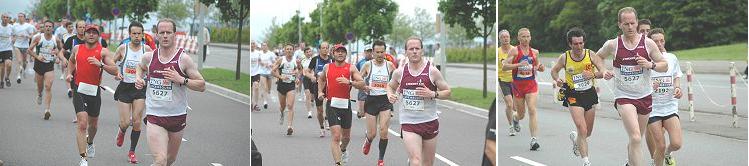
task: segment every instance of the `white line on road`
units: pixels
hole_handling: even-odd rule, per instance
[[[524,158],[519,156],[511,156],[513,157],[509,157],[511,158],[522,162],[533,166],[545,166],[547,165],[543,164],[533,161],[529,159]]]
[[[459,165],[444,157],[436,153],[435,152],[435,157],[445,163],[451,166],[459,166]],[[389,128],[388,127],[388,132],[393,135],[397,137],[401,137],[402,136],[398,133]]]
[[[218,163],[211,163],[212,166],[224,166],[222,164]]]

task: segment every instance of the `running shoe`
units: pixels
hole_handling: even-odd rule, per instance
[[[308,115],[307,118],[310,119],[312,118],[312,115],[311,111],[308,111]]]
[[[4,86],[11,87],[11,84],[10,79],[6,78],[5,81],[5,82],[6,85]]]
[[[70,89],[68,89],[67,94],[68,98],[72,98],[72,94],[73,96],[72,91],[71,89]]]
[[[137,164],[138,162],[137,158],[136,160],[136,156],[134,152],[135,151],[129,151],[128,155],[129,163],[133,164]]]
[[[289,136],[293,134],[293,130],[290,126],[287,130],[287,131],[286,135]]]
[[[590,161],[584,161],[584,166],[591,166],[591,165]]]
[[[125,133],[122,132],[120,128],[117,128],[118,133],[116,137],[116,145],[117,147],[121,147],[123,144]]]
[[[382,160],[378,160],[378,166],[384,166],[384,161]]]
[[[49,120],[49,119],[51,116],[51,114],[49,110],[45,110],[45,112],[43,118],[45,120]]]
[[[669,166],[675,166],[676,164],[676,160],[675,162],[674,156],[673,158],[670,154],[666,154],[665,157],[665,164]]]
[[[536,138],[532,138],[530,144],[530,150],[534,151],[538,150],[539,147],[540,149],[540,146]]]
[[[514,126],[510,126],[508,132],[509,130],[509,136],[516,136],[515,127]]]
[[[515,130],[516,132],[520,132],[520,126],[519,122],[516,117],[516,112],[513,112],[513,123],[512,121]]]
[[[347,151],[345,152],[343,152],[342,157],[342,163],[343,165],[347,165],[347,164],[349,160],[349,152]]]
[[[94,158],[95,156],[95,148],[94,144],[89,144],[91,145],[87,145],[87,157]]]
[[[83,157],[81,157],[81,161],[79,163],[80,166],[88,166],[88,164],[87,160]]]
[[[264,101],[264,107],[263,105],[264,109],[268,109],[268,106],[267,101]]]
[[[280,114],[279,125],[283,125],[284,117],[284,113],[283,112]]]
[[[41,105],[42,101],[42,95],[41,94],[37,96],[37,104],[40,105]]]
[[[368,139],[365,138],[365,140],[363,146],[363,153],[364,155],[368,155],[369,151],[370,151],[371,143]]]
[[[4,82],[0,81],[0,89],[3,89],[4,87]]]
[[[572,142],[572,150],[574,155],[576,156],[580,156],[579,146],[576,141],[577,137],[577,132],[575,131],[571,131],[569,135],[569,137]]]
[[[320,129],[320,136],[321,138],[325,136],[325,130],[324,129]]]

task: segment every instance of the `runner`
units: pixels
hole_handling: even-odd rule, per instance
[[[250,64],[251,86],[252,90],[251,99],[251,111],[260,111],[260,109],[257,103],[258,103],[258,96],[264,92],[259,91],[260,79],[260,63],[261,55],[262,53],[258,51],[255,51],[255,42],[251,42],[250,49],[251,49],[250,54]]]
[[[53,35],[52,31],[54,26],[54,23],[50,21],[45,21],[44,27],[41,31],[42,35],[34,38],[30,46],[29,53],[35,60],[33,68],[36,74],[35,78],[37,85],[37,104],[42,104],[42,96],[44,96],[44,114],[43,119],[48,120],[51,116],[50,112],[51,98],[52,98],[51,89],[54,79],[54,63],[61,63],[66,68],[67,63],[62,54],[62,43],[60,39]],[[43,90],[46,95],[41,95]]]
[[[648,35],[651,31],[651,21],[648,19],[642,19],[638,21],[637,31],[641,34],[644,34],[649,37],[649,35]]]
[[[287,44],[284,49],[284,57],[283,57],[273,65],[272,72],[273,72],[273,76],[279,79],[279,82],[277,82],[278,97],[280,106],[280,116],[279,125],[283,125],[285,111],[288,107],[288,120],[287,131],[286,135],[292,135],[293,133],[294,104],[295,91],[295,84],[298,84],[299,80],[297,79],[299,74],[300,74],[299,69],[300,68],[292,56],[293,45]]]
[[[18,22],[14,26],[14,46],[18,51],[20,53],[20,57],[17,61],[19,69],[19,73],[16,81],[19,85],[21,82],[21,77],[25,78],[27,76],[23,73],[26,69],[28,60],[27,57],[28,53],[27,53],[31,39],[32,35],[36,32],[35,26],[28,23],[25,17],[26,15],[23,13],[19,13],[17,17]],[[8,77],[10,76],[6,73],[5,81],[7,87],[10,83]]]
[[[399,68],[393,72],[391,81],[389,82],[387,90],[388,100],[392,103],[399,102],[402,112],[398,114],[400,120],[402,135],[409,158],[410,165],[419,165],[432,166],[434,161],[437,143],[437,136],[439,132],[439,126],[436,99],[449,99],[451,92],[450,87],[444,79],[439,70],[423,58],[423,44],[422,39],[415,37],[411,37],[406,40],[405,47],[409,62],[401,68]]]
[[[317,86],[312,84],[312,82],[309,77],[304,77],[303,72],[302,74],[302,79],[304,91],[304,100],[303,102],[308,113],[306,118],[310,119],[312,118],[312,114],[311,110],[313,106],[312,105],[312,101],[313,103],[315,97],[311,95],[310,89],[312,89],[312,86]],[[305,66],[309,66],[310,63],[312,58],[313,58],[312,49],[308,47],[307,47],[303,49],[304,53],[304,55],[300,61],[300,68],[304,68]]]
[[[271,69],[276,60],[276,56],[273,52],[268,50],[268,46],[267,43],[262,43],[262,53],[260,59],[260,68],[259,72],[260,76],[261,90],[260,97],[263,101],[263,109],[267,109],[268,107],[267,101],[271,93],[271,89],[273,80],[273,78],[270,73],[271,73]]]
[[[63,25],[68,33],[64,34],[60,39],[64,42],[65,41],[70,37],[74,35],[73,32],[73,26],[72,22],[68,21],[63,24]],[[65,60],[69,59],[70,55],[70,53],[68,50],[64,50],[63,53]],[[67,73],[66,72],[66,67],[61,67],[61,73]],[[63,74],[61,74],[60,79],[60,80],[64,80],[65,79],[65,75]],[[65,81],[66,85],[66,87],[70,87],[70,86],[69,82]],[[68,96],[71,97],[73,96]]]
[[[143,39],[143,25],[138,22],[131,22],[128,28],[129,36],[132,41],[128,44],[120,45],[115,53],[115,61],[122,61],[118,75],[116,76],[116,80],[120,80],[114,95],[114,100],[119,102],[117,105],[120,117],[119,120],[119,128],[116,140],[116,146],[120,147],[122,146],[127,128],[131,125],[133,126],[130,137],[131,139],[130,149],[128,153],[128,161],[133,164],[137,164],[138,160],[136,159],[135,150],[142,130],[141,126],[143,111],[145,104],[145,89],[136,89],[134,84],[135,82],[135,70],[140,63],[143,55],[147,52],[153,52],[147,45],[140,43]]]
[[[112,75],[117,75],[117,67],[114,63],[114,57],[108,50],[103,48],[99,42],[99,30],[96,26],[90,25],[85,28],[85,30],[81,30],[85,36],[85,44],[77,45],[72,48],[72,53],[66,76],[67,81],[71,82],[74,90],[73,97],[73,104],[78,121],[76,137],[77,147],[81,157],[80,165],[84,166],[88,165],[87,160],[88,157],[95,158],[95,148],[93,141],[97,131],[97,126],[101,103],[101,91],[99,87],[102,72],[105,71]]]
[[[142,89],[147,86],[146,95],[146,107],[147,139],[149,148],[154,158],[154,165],[160,166],[171,165],[176,161],[177,156],[186,124],[188,104],[187,95],[187,89],[201,92],[205,91],[205,82],[201,74],[197,69],[197,66],[189,55],[184,52],[183,48],[177,48],[175,42],[175,32],[177,28],[175,22],[170,19],[163,19],[157,22],[158,31],[159,47],[153,52],[145,53],[142,57],[139,67],[136,69],[135,84],[136,89]],[[149,79],[146,84],[143,76]]]
[[[516,113],[513,108],[512,87],[512,71],[507,70],[498,70],[498,76],[499,86],[503,96],[502,98],[505,103],[505,113],[509,126],[509,136],[515,136],[520,130],[519,126],[518,121],[512,118]],[[499,32],[499,39],[501,44],[497,59],[499,63],[498,64],[500,69],[502,68],[503,64],[502,62],[506,60],[509,52],[515,48],[515,47],[510,44],[511,41],[510,32],[504,29]]]
[[[609,71],[605,70],[604,66],[599,58],[595,56],[595,52],[585,48],[584,45],[585,32],[581,29],[576,27],[571,29],[567,32],[567,38],[568,44],[571,49],[560,55],[557,61],[551,70],[552,79],[556,81],[557,87],[563,88],[563,106],[568,107],[574,124],[577,130],[570,133],[570,138],[572,142],[573,155],[582,157],[585,166],[591,165],[588,156],[588,139],[592,133],[595,116],[596,105],[598,104],[598,98],[594,82],[594,78],[602,78],[604,73]],[[560,79],[558,73],[561,69],[565,71],[565,79]],[[604,69],[597,72],[593,69]]]
[[[317,97],[319,92],[318,87],[319,87],[318,83],[319,79],[318,78],[322,73],[325,65],[331,63],[332,59],[329,55],[329,43],[325,42],[321,42],[318,56],[313,57],[310,61],[309,65],[304,69],[304,73],[305,77],[310,79],[311,83],[310,92],[314,99],[317,112],[317,115],[316,115],[320,129],[320,137],[325,137],[325,128],[330,129],[324,120],[326,115],[323,112],[323,99]],[[322,91],[324,92],[327,90],[323,89]]]
[[[646,139],[652,138],[656,146],[650,150],[651,156],[655,159],[654,164],[657,166],[662,166],[665,159],[665,164],[671,166],[677,165],[671,153],[680,149],[682,142],[682,135],[680,121],[678,114],[678,102],[682,95],[680,87],[680,79],[683,75],[679,65],[679,62],[675,55],[666,51],[665,46],[665,33],[663,29],[659,28],[655,28],[649,34],[649,38],[653,40],[657,45],[659,50],[663,54],[663,58],[667,60],[669,65],[667,72],[655,72],[651,75],[654,85],[653,102],[652,111],[649,116],[648,125],[648,131]],[[668,132],[669,144],[666,146],[663,127]]]
[[[0,26],[0,89],[4,88],[7,82],[7,86],[10,87],[10,81],[8,77],[11,72],[12,60],[12,54],[13,54],[12,50],[13,26],[9,23],[10,19],[9,15],[3,12],[2,17],[2,26]]]
[[[614,74],[606,73],[605,78],[616,77],[615,101],[614,105],[622,119],[623,125],[628,135],[629,140],[628,147],[628,165],[632,165],[639,166],[644,165],[641,149],[641,138],[644,133],[647,122],[648,114],[651,112],[652,100],[651,94],[653,90],[650,78],[650,71],[653,70],[660,72],[665,72],[668,68],[668,64],[659,51],[655,42],[644,35],[637,32],[637,19],[636,10],[631,7],[626,7],[619,10],[618,15],[618,25],[623,34],[615,39],[607,40],[595,55],[603,60],[610,55],[614,55],[613,62]]]
[[[70,37],[65,40],[63,48],[68,51],[71,51],[74,46],[85,43],[85,38],[83,31],[84,31],[86,27],[86,23],[82,20],[78,20],[75,24],[76,32],[79,32],[75,35]],[[103,48],[107,48],[108,46],[107,42],[99,37],[99,43]],[[68,89],[68,98],[72,98],[73,94],[71,89]],[[69,57],[65,57],[68,58],[69,60]],[[68,86],[71,87],[73,86]]]
[[[361,89],[364,89],[364,82],[359,72],[350,64],[345,62],[347,55],[347,51],[344,45],[338,44],[334,46],[334,63],[328,64],[324,66],[318,80],[318,99],[327,98],[326,108],[327,120],[331,127],[332,135],[331,149],[335,165],[347,165],[350,156],[346,149],[349,143],[351,130],[352,118],[350,99],[351,86]],[[287,46],[287,52],[290,52],[290,47]]]
[[[384,161],[383,161],[388,142],[388,136],[389,122],[391,117],[392,103],[388,102],[386,88],[391,79],[392,72],[396,69],[393,63],[384,59],[385,48],[386,48],[385,42],[379,40],[375,40],[372,45],[374,49],[374,60],[369,61],[362,66],[362,75],[365,76],[365,82],[368,82],[367,86],[359,92],[367,92],[366,102],[362,111],[367,113],[366,117],[367,129],[365,141],[363,148],[363,152],[366,156],[369,152],[372,141],[377,134],[376,129],[378,123],[380,127],[379,132],[380,138],[379,143],[379,149],[378,166],[384,166]]]
[[[503,63],[503,70],[512,70],[513,80],[511,87],[512,87],[512,93],[514,96],[514,104],[516,113],[513,117],[513,121],[520,121],[525,117],[526,107],[528,107],[529,123],[531,136],[530,149],[534,151],[540,148],[537,136],[538,132],[536,108],[538,93],[538,88],[536,80],[536,70],[543,72],[545,67],[537,58],[538,50],[534,49],[530,46],[531,36],[529,29],[525,28],[521,28],[518,32],[518,37],[519,45],[515,49],[511,49],[506,60]],[[519,125],[514,125],[517,132],[519,132]]]
[[[365,104],[368,96],[365,92],[365,90],[359,90],[357,94],[357,102],[356,102],[358,107],[357,118],[361,118],[365,116]],[[362,71],[362,66],[373,58],[372,55],[372,48],[368,46],[365,46],[364,53],[364,58],[360,60],[356,63],[356,66],[358,71]],[[364,84],[368,83],[370,82],[364,82],[366,83]]]

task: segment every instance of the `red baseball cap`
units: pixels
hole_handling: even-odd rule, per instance
[[[334,49],[333,50],[335,51],[339,49],[344,49],[344,51],[347,51],[346,47],[344,45],[340,44],[336,44],[335,46],[334,44]]]
[[[83,32],[87,32],[91,30],[95,30],[98,34],[99,32],[98,26],[91,24],[92,25],[88,25],[85,27],[85,31]]]

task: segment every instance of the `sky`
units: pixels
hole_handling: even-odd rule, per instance
[[[251,1],[250,25],[251,31],[251,39],[256,41],[261,39],[267,30],[272,24],[273,17],[276,17],[276,24],[280,25],[286,22],[295,15],[295,10],[300,10],[300,14],[305,17],[305,21],[310,21],[309,15],[317,6],[322,0],[264,0],[262,1]],[[426,10],[433,18],[436,17],[437,9],[438,5],[436,0],[392,0],[399,5],[398,13],[413,17],[415,8],[418,7]]]
[[[22,1],[14,0],[0,0],[0,12],[5,13],[11,13],[12,17],[15,17],[16,14],[20,12],[25,12],[29,11],[33,2],[37,0],[21,0]]]

